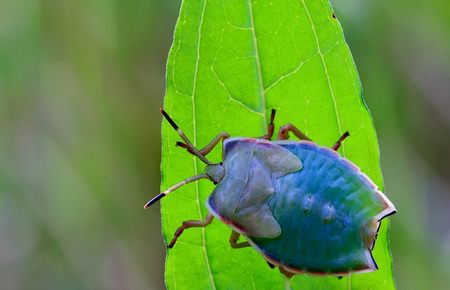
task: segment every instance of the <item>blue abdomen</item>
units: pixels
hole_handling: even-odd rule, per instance
[[[322,273],[345,273],[351,271],[362,271],[376,268],[370,250],[377,229],[378,221],[374,218],[387,207],[380,197],[376,188],[366,176],[361,173],[357,167],[331,150],[309,142],[280,142],[278,144],[298,156],[303,164],[303,168],[296,172],[281,177],[276,180],[275,193],[266,201],[281,229],[281,235],[273,239],[248,237],[269,260],[299,271]]]

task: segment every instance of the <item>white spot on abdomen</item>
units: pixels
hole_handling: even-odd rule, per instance
[[[323,206],[322,211],[322,219],[324,223],[329,223],[333,218],[335,214],[335,208],[329,203],[327,203]]]
[[[302,204],[303,210],[305,214],[309,212],[310,212],[311,209],[313,204],[314,200],[313,196],[310,194],[306,194],[304,198]]]

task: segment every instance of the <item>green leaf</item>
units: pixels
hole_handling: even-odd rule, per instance
[[[276,0],[272,1],[204,0],[185,0],[182,5],[167,66],[167,90],[165,98],[165,108],[195,145],[201,148],[223,130],[234,136],[257,136],[265,134],[271,107],[277,109],[276,126],[293,123],[319,144],[331,146],[347,129],[351,134],[339,152],[354,162],[382,188],[382,178],[379,166],[379,155],[376,136],[370,115],[362,98],[361,86],[352,57],[328,0]],[[206,228],[189,229],[184,232],[173,249],[168,251],[166,266],[166,286],[171,289],[290,289],[394,289],[391,261],[387,234],[388,222],[383,220],[374,255],[380,270],[366,274],[355,274],[340,280],[335,277],[298,275],[289,282],[275,269],[270,269],[260,254],[251,248],[233,250],[228,243],[230,229],[216,219]],[[201,180],[183,187],[162,200],[163,231],[166,242],[171,240],[175,231],[185,219],[203,220],[207,214],[205,201],[214,188],[210,181]],[[174,144],[181,139],[165,120],[163,126],[162,190],[186,178],[203,172],[204,164]],[[219,146],[207,157],[213,161],[221,161],[221,151]]]

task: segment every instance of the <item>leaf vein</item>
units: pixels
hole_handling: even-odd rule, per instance
[[[196,118],[196,105],[195,101],[196,87],[198,74],[198,70],[200,59],[200,47],[201,43],[203,22],[206,9],[206,4],[207,0],[204,0],[202,10],[200,17],[200,21],[198,31],[197,50],[197,54],[195,66],[194,75],[192,94],[192,111],[193,133],[193,138],[194,146],[196,146],[197,141]],[[203,253],[208,274],[212,289],[216,289],[215,281],[210,267],[208,253],[206,247],[206,237],[205,228],[201,227],[202,237],[202,244]],[[199,215],[199,219],[203,219],[200,203],[200,196],[198,182],[199,181],[195,182],[196,194],[196,201]],[[194,169],[195,172],[198,173],[197,162],[196,157],[193,157]]]
[[[179,49],[180,49],[181,41],[181,36],[179,36],[184,34],[180,33],[177,36],[177,44],[175,45],[174,46],[175,49],[173,53],[173,67],[177,66],[176,65],[176,61]],[[184,17],[183,18],[183,22],[180,22],[180,26],[179,30],[181,31],[181,27],[185,24],[185,15],[186,13],[184,9],[185,9],[185,4],[183,1],[180,8],[180,16]],[[173,69],[172,72],[172,84],[175,90],[178,91],[178,90],[175,79],[175,69]]]
[[[340,135],[342,135],[342,127],[338,110],[336,98],[334,94],[334,91],[332,87],[330,78],[327,67],[325,62],[324,55],[321,50],[321,48],[318,36],[316,30],[315,25],[310,14],[309,10],[306,5],[305,0],[301,0],[302,3],[304,7],[310,23],[315,38],[319,56],[320,56],[326,77],[328,86],[333,103],[334,109],[336,115],[336,119],[339,132]],[[343,142],[341,146],[342,150],[342,155],[345,156],[345,145]]]
[[[298,66],[291,71],[282,75],[265,89],[266,92],[273,88],[276,85],[280,82],[289,77],[292,75],[296,74],[302,67],[305,64],[311,60],[319,54],[317,53],[314,54],[305,60],[302,60]]]
[[[239,30],[249,30],[252,28],[248,27],[244,27],[238,26],[232,23],[229,18],[228,15],[228,13],[225,7],[225,0],[222,1],[222,6],[225,18],[226,21],[228,25],[232,28]]]
[[[253,109],[241,101],[234,97],[233,97],[231,93],[223,81],[219,76],[215,69],[215,65],[218,58],[218,56],[222,50],[223,46],[223,37],[224,29],[222,29],[222,31],[220,39],[220,46],[216,53],[213,61],[210,67],[212,72],[220,84],[227,94],[229,101],[233,101],[242,106],[246,109],[253,113],[263,116],[263,114]],[[225,106],[224,109],[225,111]]]
[[[255,52],[255,59],[258,76],[259,93],[260,101],[262,109],[263,122],[263,126],[265,126],[267,122],[266,117],[265,111],[266,109],[265,97],[265,93],[262,75],[259,52],[257,41],[256,32],[253,13],[253,6],[251,0],[248,0],[248,5],[249,13],[251,24],[251,28],[253,45]]]
[[[258,115],[264,116],[262,115],[264,114],[260,112],[255,110],[247,105],[241,101],[232,96],[230,92],[223,81],[220,78],[214,68],[214,63],[212,66],[211,64],[211,69],[214,75],[218,81],[219,83],[225,91],[226,92],[229,99],[230,100],[238,104],[243,107],[249,111]]]

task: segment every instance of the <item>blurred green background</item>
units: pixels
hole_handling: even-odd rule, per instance
[[[1,0],[0,5],[0,289],[162,289],[165,250],[160,232],[159,209],[155,208],[144,211],[141,206],[159,190],[160,134],[161,117],[159,111],[164,93],[165,64],[179,7],[180,1],[59,0]],[[391,219],[391,239],[398,289],[448,289],[450,282],[450,53],[450,3],[444,0],[414,1],[332,0],[337,17],[341,22],[361,76],[367,102],[372,112],[379,138],[386,192],[400,212]]]

